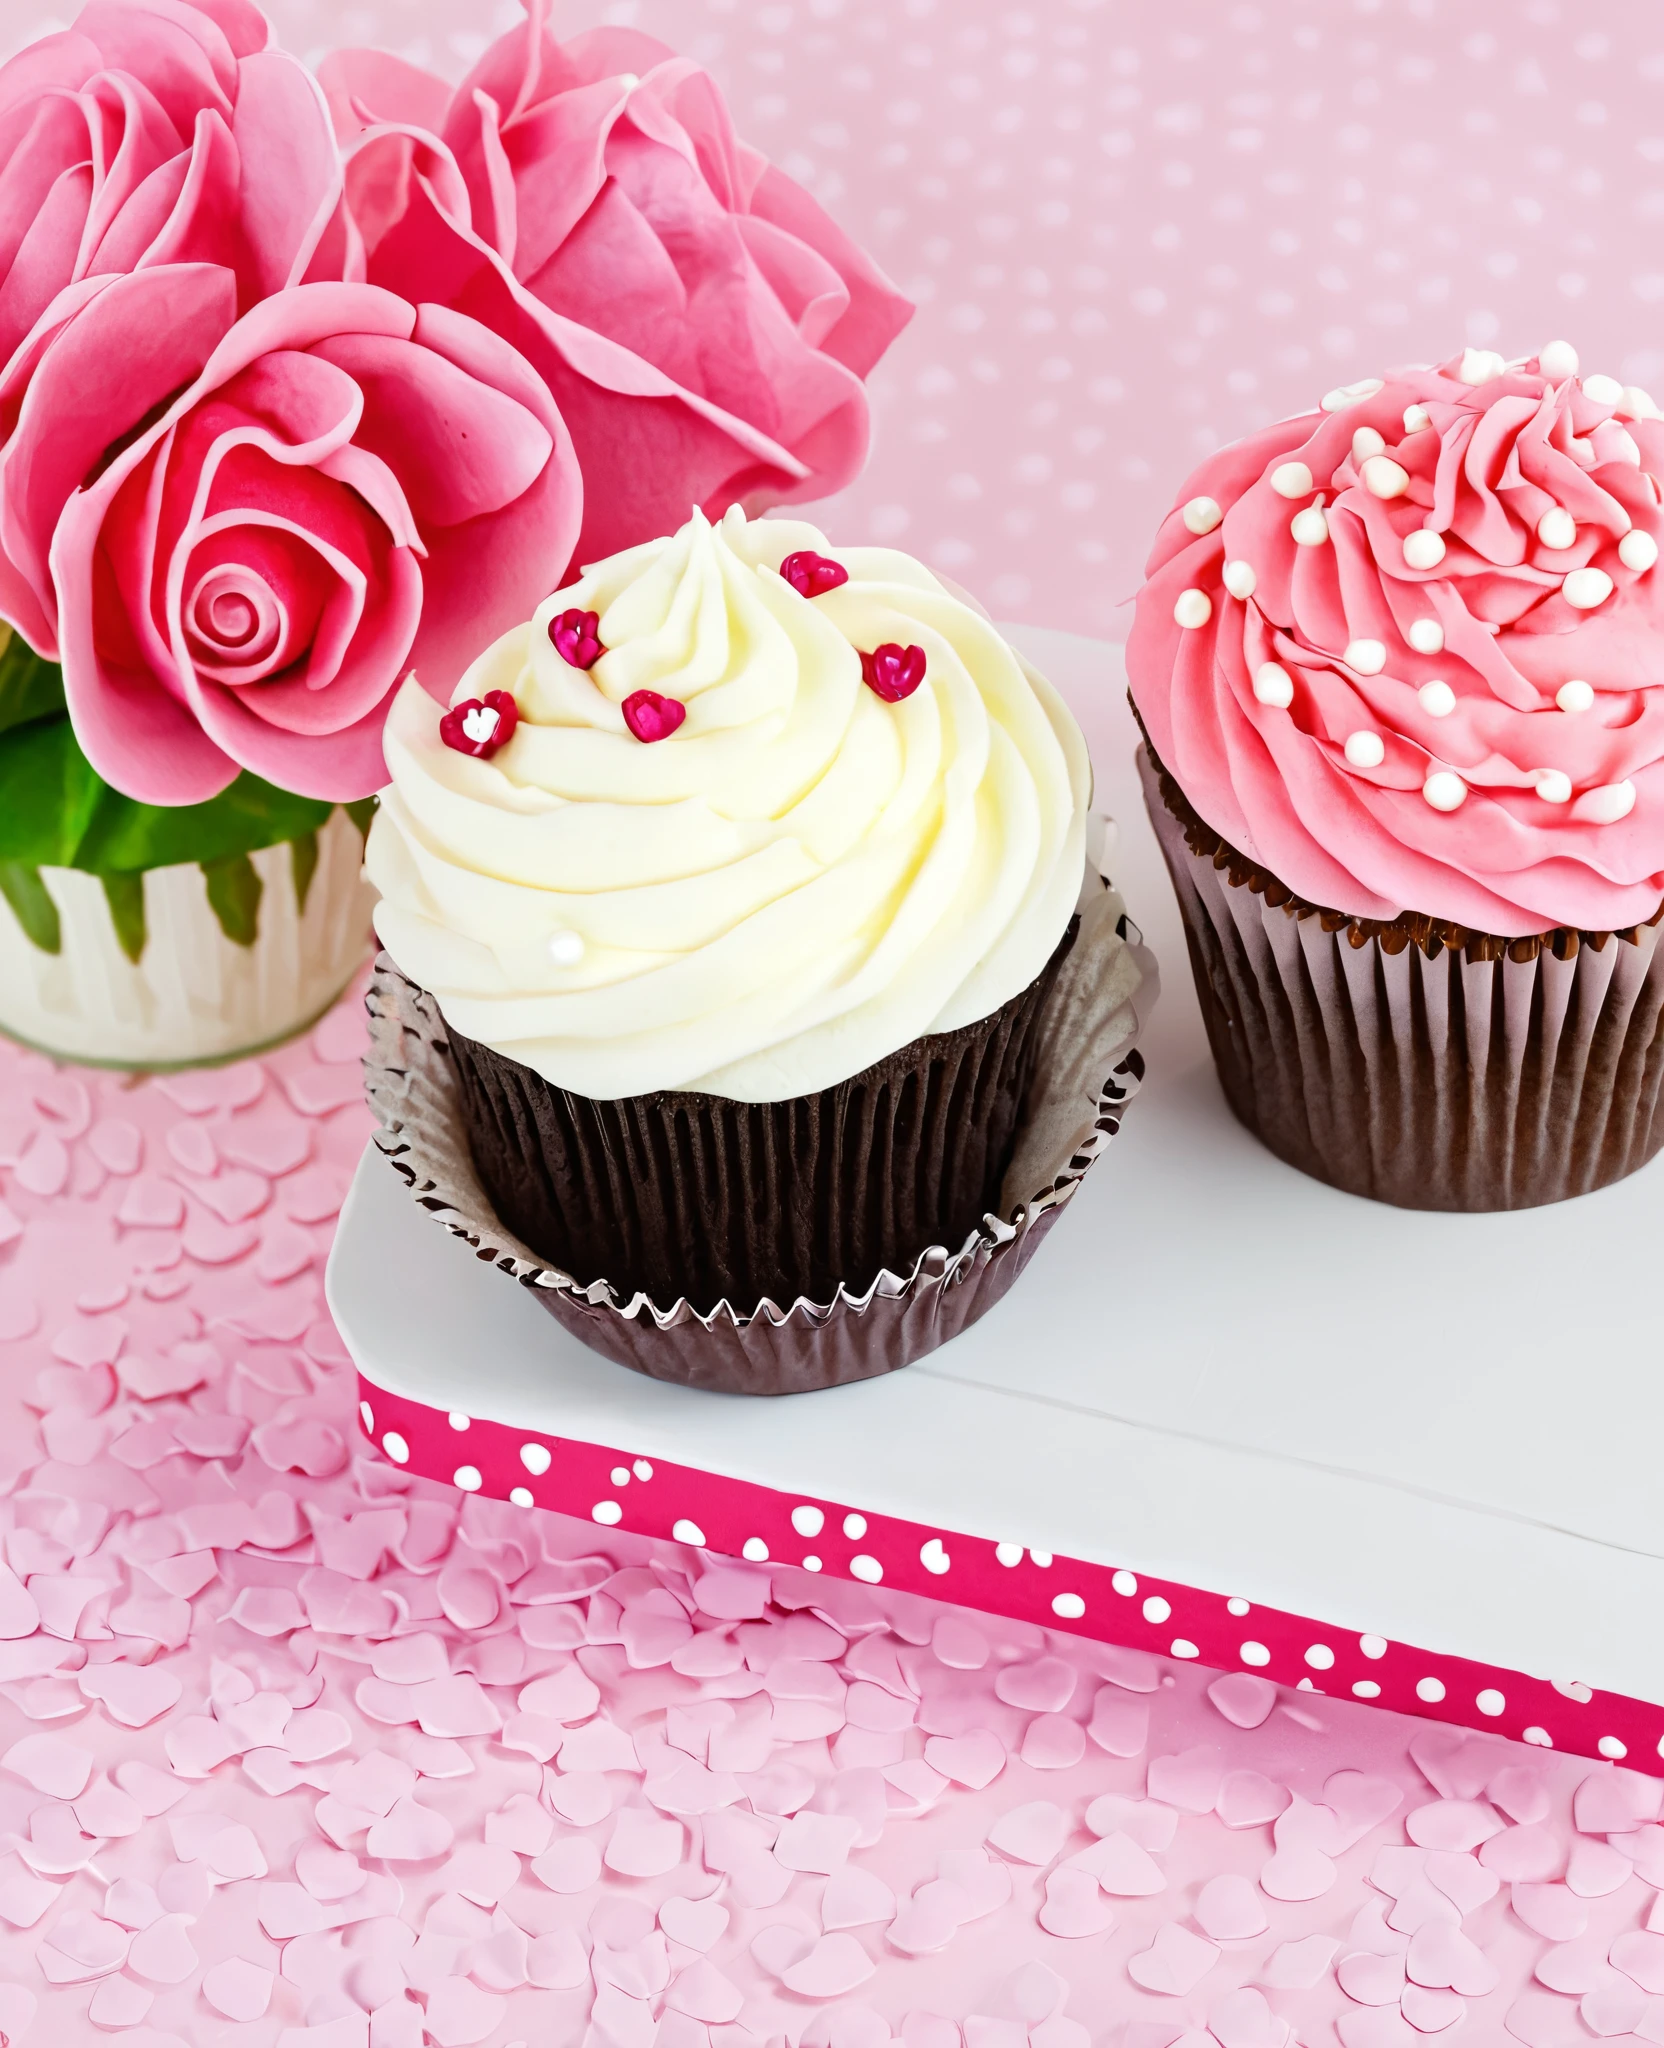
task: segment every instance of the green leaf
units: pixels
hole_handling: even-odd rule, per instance
[[[19,633],[0,624],[0,732],[43,718],[64,714],[65,703],[60,666],[37,655]]]
[[[379,797],[372,795],[343,805],[343,807],[363,838],[367,838],[373,816],[379,802]]]
[[[142,873],[108,873],[101,878],[119,944],[131,962],[137,965],[145,949],[147,934]]]
[[[290,841],[292,876],[298,911],[303,914],[310,888],[319,860],[319,845],[317,832],[308,832]]]
[[[61,951],[61,926],[57,906],[46,888],[38,868],[23,862],[0,862],[0,895],[4,896],[28,939],[41,951],[55,955]]]
[[[105,788],[76,745],[67,717],[32,722],[0,734],[0,861],[12,861],[35,867],[76,865],[77,848]]]
[[[234,943],[246,947],[252,946],[258,935],[258,914],[263,885],[246,853],[238,853],[224,858],[201,863],[206,879],[208,899],[225,936]]]
[[[292,840],[322,827],[334,807],[329,803],[284,792],[245,771],[222,793],[202,804],[174,807],[142,805],[106,787],[73,862],[94,872],[134,871],[189,862],[205,865]]]

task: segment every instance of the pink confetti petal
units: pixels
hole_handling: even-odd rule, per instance
[[[680,1821],[628,1806],[618,1812],[603,1858],[607,1867],[621,1875],[632,1877],[658,1877],[675,1868],[681,1859],[687,1837]]]
[[[1546,1818],[1551,1809],[1552,1802],[1547,1781],[1541,1769],[1528,1765],[1508,1764],[1491,1779],[1487,1788],[1489,1799],[1515,1822],[1524,1825],[1536,1824]]]
[[[205,1973],[201,1992],[210,2005],[225,2018],[245,2023],[260,2019],[268,2010],[274,1979],[270,1971],[238,1956],[220,1961]]]
[[[1612,1965],[1644,1990],[1655,1995],[1664,1995],[1664,1935],[1643,1930],[1631,1930],[1618,1935],[1611,1945],[1609,1956]]]
[[[1404,1824],[1412,1842],[1424,1847],[1448,1850],[1472,1850],[1501,1830],[1504,1824],[1494,1809],[1483,1801],[1446,1799],[1416,1808],[1407,1815]]]
[[[1007,1760],[1004,1744],[989,1730],[974,1730],[962,1736],[930,1736],[925,1743],[924,1756],[929,1765],[957,1784],[979,1791],[992,1782],[1004,1768]]]
[[[1204,1813],[1212,1811],[1221,1790],[1223,1768],[1219,1752],[1211,1747],[1205,1746],[1179,1754],[1152,1758],[1148,1766],[1147,1789],[1151,1798],[1187,1812]]]
[[[92,2025],[102,2031],[114,2032],[139,2027],[154,2004],[155,1993],[127,1976],[104,1976],[97,1982],[87,2009],[87,2016]]]
[[[1115,1925],[1115,1913],[1103,1896],[1095,1877],[1090,1872],[1062,1865],[1046,1877],[1044,1899],[1037,1916],[1040,1927],[1059,1938],[1073,1940],[1089,1938],[1108,1932]]]
[[[1168,1996],[1186,1997],[1198,1986],[1221,1954],[1215,1943],[1199,1937],[1177,1923],[1168,1922],[1159,1928],[1150,1947],[1127,1958],[1127,1974],[1144,1989]]]
[[[1564,1886],[1556,1883],[1514,1883],[1510,1891],[1510,1904],[1515,1915],[1529,1928],[1553,1942],[1574,1941],[1588,1930],[1589,1908]]]
[[[1220,1714],[1235,1726],[1247,1730],[1259,1727],[1269,1716],[1276,1703],[1277,1687],[1273,1682],[1253,1674],[1239,1672],[1223,1675],[1208,1686],[1208,1697]]]
[[[1204,1933],[1216,1941],[1237,1941],[1249,1939],[1266,1931],[1268,1923],[1259,1895],[1248,1879],[1236,1874],[1223,1874],[1209,1880],[1199,1892],[1193,1909],[1193,1916]]]
[[[1076,1686],[1075,1666],[1058,1657],[1044,1657],[1032,1663],[1009,1665],[1001,1670],[995,1680],[995,1695],[1005,1703],[1034,1712],[1059,1712],[1069,1703]]]
[[[804,1812],[786,1821],[775,1840],[774,1854],[783,1867],[791,1871],[827,1874],[842,1868],[860,1832],[859,1822],[846,1817]]]
[[[1501,1979],[1495,1965],[1459,1928],[1435,1923],[1419,1929],[1411,1938],[1405,1966],[1408,1975],[1414,1982],[1432,1988],[1449,1988],[1467,1997],[1481,1997],[1494,1990]]]
[[[1149,1852],[1128,1833],[1116,1832],[1105,1837],[1091,1849],[1071,1861],[1092,1871],[1104,1891],[1115,1897],[1128,1898],[1153,1896],[1166,1889],[1166,1877]]]
[[[1630,1859],[1608,1843],[1580,1838],[1571,1843],[1565,1880],[1568,1888],[1579,1897],[1590,1898],[1604,1897],[1620,1888],[1633,1873],[1634,1867]]]
[[[821,1922],[824,1930],[830,1932],[852,1927],[891,1921],[897,1910],[897,1899],[889,1885],[875,1874],[857,1866],[847,1864],[829,1877],[821,1902]]]
[[[1292,1902],[1308,1901],[1324,1896],[1333,1886],[1338,1875],[1337,1867],[1329,1857],[1317,1849],[1295,1843],[1278,1849],[1262,1868],[1259,1877],[1260,1888],[1271,1898]]]
[[[1567,1860],[1567,1845],[1555,1829],[1539,1823],[1511,1827],[1485,1841],[1478,1852],[1481,1863],[1505,1882],[1548,1882],[1563,1877]]]
[[[19,1929],[32,1928],[58,1897],[61,1887],[36,1874],[11,1853],[0,1854],[0,1919]]]
[[[1260,1826],[1275,1820],[1290,1804],[1290,1796],[1284,1788],[1259,1772],[1248,1770],[1236,1770],[1224,1774],[1214,1810],[1227,1828],[1237,1829]]]
[[[841,1997],[874,1975],[875,1964],[856,1938],[848,1933],[833,1933],[821,1937],[804,1957],[780,1973],[782,1981],[788,1989],[803,1997],[821,1999]]]
[[[966,1894],[946,1879],[939,1878],[922,1884],[910,1899],[901,1904],[885,1934],[889,1945],[907,1955],[929,1954],[948,1946],[969,1915],[970,1901]]]
[[[449,1821],[441,1814],[409,1797],[400,1797],[386,1815],[372,1823],[367,1832],[366,1845],[370,1855],[393,1861],[425,1861],[447,1852],[454,1842],[454,1831]]]
[[[1100,1689],[1095,1698],[1092,1716],[1087,1731],[1091,1740],[1110,1755],[1127,1758],[1141,1755],[1148,1742],[1150,1709],[1145,1699],[1132,1698],[1107,1686]]]
[[[1086,1752],[1086,1734],[1080,1724],[1063,1715],[1045,1713],[1035,1716],[1026,1729],[1020,1754],[1023,1762],[1032,1768],[1047,1770],[1069,1769],[1081,1761]]]
[[[1370,2006],[1397,2005],[1407,1980],[1402,1958],[1360,1951],[1342,1957],[1336,1967],[1336,1976],[1341,1988],[1351,2000]]]
[[[472,2048],[494,2031],[508,2007],[502,1997],[481,1989],[464,1978],[448,1977],[441,1979],[429,1993],[424,2025],[438,2048]]]
[[[87,1666],[76,1676],[79,1689],[86,1698],[100,1701],[113,1719],[128,1727],[144,1727],[176,1706],[183,1693],[182,1681],[167,1668],[118,1662]]]
[[[1017,1861],[1037,1865],[1049,1863],[1058,1853],[1069,1832],[1068,1816],[1051,1801],[1038,1800],[1014,1808],[1001,1817],[988,1832],[987,1839],[991,1846]]]
[[[92,1752],[60,1736],[45,1733],[20,1738],[0,1758],[0,1766],[38,1791],[71,1801],[84,1790],[91,1774],[93,1762]]]
[[[1087,1827],[1100,1838],[1122,1833],[1150,1852],[1159,1853],[1172,1846],[1177,1830],[1179,1816],[1174,1808],[1149,1799],[1138,1800],[1107,1793],[1088,1805],[1085,1817]]]
[[[0,1562],[0,1641],[11,1641],[31,1636],[39,1625],[39,1614],[35,1603],[10,1567]]]
[[[1258,1981],[1274,1989],[1307,1990],[1322,1982],[1340,1945],[1328,1936],[1313,1935],[1280,1944],[1258,1971]]]

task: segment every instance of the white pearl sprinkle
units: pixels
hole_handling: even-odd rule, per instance
[[[1637,794],[1632,782],[1624,780],[1613,784],[1600,786],[1587,791],[1575,801],[1571,815],[1578,823],[1607,824],[1618,822],[1633,810]]]
[[[528,1443],[522,1446],[520,1453],[521,1462],[533,1476],[541,1476],[549,1470],[552,1462],[552,1455],[547,1446],[537,1443]]]
[[[1521,1739],[1524,1743],[1543,1748],[1553,1748],[1553,1741],[1548,1732],[1539,1726],[1533,1725],[1522,1730]]]
[[[468,1430],[471,1426],[471,1419],[464,1411],[450,1411],[448,1415],[448,1422],[451,1429],[459,1432]]]
[[[1363,426],[1356,429],[1352,437],[1351,450],[1354,462],[1361,466],[1371,457],[1384,453],[1386,446],[1385,438],[1373,427]]]
[[[1603,1736],[1598,1740],[1597,1749],[1602,1757],[1614,1761],[1622,1760],[1627,1754],[1627,1747],[1619,1738],[1612,1736]]]
[[[703,1530],[690,1519],[683,1517],[674,1522],[672,1532],[673,1541],[701,1549],[706,1548],[706,1539]]]
[[[550,959],[556,966],[569,967],[578,964],[584,956],[586,943],[578,933],[568,930],[558,930],[549,937],[547,949]]]
[[[1405,409],[1403,416],[1403,426],[1407,435],[1427,430],[1432,425],[1430,412],[1424,404],[1414,403]]]
[[[1659,408],[1649,393],[1642,387],[1631,385],[1625,387],[1622,400],[1618,409],[1626,415],[1637,420],[1647,420],[1661,417]]]
[[[1379,499],[1388,500],[1404,495],[1409,486],[1409,475],[1402,465],[1386,454],[1376,454],[1366,460],[1362,467],[1362,479],[1367,489]]]
[[[388,1431],[383,1435],[382,1446],[385,1453],[394,1463],[403,1464],[408,1461],[410,1454],[408,1443],[401,1433],[394,1431]]]
[[[1467,785],[1459,775],[1449,769],[1433,770],[1426,778],[1423,787],[1424,798],[1431,807],[1442,812],[1453,812],[1461,807],[1468,793]]]
[[[1007,1568],[1013,1568],[1021,1564],[1024,1554],[1023,1546],[1008,1542],[1001,1542],[996,1545],[995,1556],[1000,1565]]]
[[[937,1576],[944,1575],[951,1567],[951,1558],[940,1538],[934,1537],[927,1540],[919,1551],[920,1561],[928,1572]]]
[[[1446,1690],[1442,1680],[1429,1676],[1418,1681],[1415,1689],[1418,1698],[1429,1704],[1436,1704],[1444,1699]]]
[[[1116,1571],[1111,1581],[1114,1592],[1123,1597],[1131,1597],[1137,1594],[1138,1582],[1135,1574],[1123,1568]]]
[[[1207,496],[1199,496],[1187,502],[1182,509],[1183,524],[1194,534],[1201,536],[1213,531],[1221,522],[1223,515],[1220,507],[1215,500]]]
[[[825,1525],[825,1514],[820,1508],[811,1504],[803,1504],[792,1509],[790,1518],[794,1529],[802,1537],[813,1538],[821,1533]]]
[[[1659,548],[1654,536],[1639,528],[1632,528],[1618,544],[1618,556],[1625,566],[1638,573],[1644,573],[1652,568],[1658,560]]]
[[[1223,567],[1222,576],[1226,589],[1233,598],[1245,602],[1253,593],[1257,584],[1257,576],[1252,564],[1244,560],[1235,559],[1226,562]]]
[[[1308,465],[1301,461],[1288,461],[1274,469],[1269,480],[1273,491],[1286,498],[1293,499],[1309,495],[1314,487],[1313,475]]]
[[[742,1557],[751,1562],[763,1562],[768,1560],[769,1552],[766,1542],[759,1537],[752,1537],[745,1540],[741,1550]]]
[[[1616,407],[1622,400],[1624,388],[1619,380],[1608,375],[1598,373],[1586,377],[1581,381],[1584,396],[1597,405]]]
[[[511,1488],[508,1497],[511,1503],[522,1508],[531,1508],[535,1503],[531,1490],[523,1486],[516,1486]]]
[[[456,1468],[453,1474],[453,1484],[460,1490],[467,1492],[478,1491],[482,1485],[482,1475],[477,1467],[465,1464]]]
[[[1434,568],[1443,560],[1446,552],[1446,544],[1441,534],[1425,528],[1415,528],[1405,535],[1402,544],[1403,555],[1407,566],[1414,569],[1427,570]]]
[[[1359,1637],[1359,1648],[1362,1655],[1376,1662],[1385,1656],[1389,1647],[1387,1640],[1371,1633]]]
[[[1381,641],[1368,638],[1360,638],[1350,642],[1346,648],[1344,658],[1346,665],[1359,674],[1374,675],[1382,672],[1386,663],[1386,647]]]
[[[1537,525],[1537,536],[1542,545],[1552,550],[1563,551],[1576,545],[1577,527],[1572,514],[1563,507],[1554,506],[1542,515]]]
[[[1251,1667],[1259,1667],[1268,1664],[1270,1660],[1270,1651],[1263,1645],[1255,1641],[1246,1641],[1239,1646],[1239,1657],[1242,1663]]]
[[[1267,662],[1256,671],[1253,682],[1254,695],[1259,702],[1274,708],[1287,708],[1294,696],[1294,683],[1284,667],[1274,662]]]
[[[1155,1625],[1159,1625],[1171,1618],[1171,1605],[1165,1598],[1159,1595],[1151,1595],[1142,1602],[1142,1612],[1145,1620]]]
[[[1424,711],[1432,717],[1443,718],[1454,712],[1457,700],[1451,687],[1444,680],[1432,679],[1418,689],[1418,699]]]
[[[1212,602],[1206,593],[1198,588],[1191,587],[1181,592],[1173,607],[1173,617],[1181,628],[1196,629],[1206,625],[1212,616]]]
[[[1555,804],[1565,803],[1570,800],[1572,793],[1572,784],[1569,776],[1559,769],[1543,769],[1536,772],[1533,778],[1537,795],[1544,801]]]
[[[1380,766],[1385,757],[1385,745],[1380,735],[1372,731],[1360,730],[1349,735],[1345,742],[1344,753],[1349,764],[1360,769],[1370,769]]]
[[[592,1520],[604,1526],[614,1526],[622,1520],[623,1509],[617,1501],[604,1500],[593,1505],[591,1512]]]
[[[864,1583],[873,1584],[881,1582],[883,1575],[883,1568],[879,1561],[869,1555],[862,1554],[850,1559],[849,1568],[851,1575]]]
[[[629,1485],[631,1478],[631,1474],[627,1466],[618,1466],[613,1468],[610,1474],[611,1483],[617,1487],[623,1487]]]
[[[1492,1718],[1499,1716],[1505,1711],[1506,1703],[1505,1696],[1496,1688],[1484,1688],[1476,1695],[1475,1704],[1480,1712]]]
[[[1575,346],[1563,340],[1555,340],[1545,345],[1538,352],[1538,367],[1540,374],[1550,383],[1559,384],[1576,375],[1579,367],[1579,357]]]
[[[1442,652],[1445,642],[1443,625],[1436,619],[1422,618],[1411,623],[1407,635],[1410,646],[1417,652],[1430,655]]]
[[[1381,1689],[1377,1681],[1361,1680],[1353,1683],[1351,1690],[1353,1695],[1361,1699],[1372,1700],[1379,1697]]]
[[[1584,713],[1593,708],[1596,693],[1587,681],[1580,679],[1570,679],[1560,687],[1556,694],[1556,703],[1563,712],[1574,715]]]
[[[1465,349],[1455,373],[1457,380],[1471,387],[1482,385],[1501,375],[1506,368],[1505,360],[1497,351],[1470,347]]]
[[[1079,1594],[1063,1593],[1053,1597],[1052,1610],[1058,1618],[1066,1620],[1079,1620],[1085,1616],[1085,1601]]]
[[[1327,1670],[1333,1667],[1335,1658],[1333,1650],[1325,1644],[1314,1644],[1305,1651],[1305,1662],[1314,1670]]]
[[[1314,505],[1306,508],[1294,516],[1290,523],[1291,536],[1297,544],[1305,546],[1325,545],[1329,538],[1329,530],[1326,515],[1322,507]]]
[[[1366,378],[1328,391],[1320,401],[1323,411],[1333,413],[1373,396],[1383,388],[1384,380],[1379,378]]]
[[[1591,610],[1603,603],[1613,590],[1612,578],[1605,572],[1595,567],[1584,567],[1569,572],[1562,582],[1562,594],[1569,605],[1578,610]]]
[[[850,1513],[845,1516],[843,1524],[843,1532],[846,1538],[853,1541],[858,1541],[866,1534],[868,1525],[866,1516],[857,1513]]]

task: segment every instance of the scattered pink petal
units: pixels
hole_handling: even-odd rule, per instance
[[[1186,1997],[1196,1989],[1221,1954],[1215,1942],[1199,1937],[1178,1923],[1168,1922],[1159,1928],[1150,1947],[1127,1958],[1126,1972],[1144,1989],[1169,1996]]]
[[[998,1736],[987,1730],[974,1730],[962,1736],[931,1736],[925,1743],[925,1761],[955,1783],[979,1791],[993,1781],[1006,1766],[1006,1750]]]
[[[1058,1853],[1069,1832],[1069,1817],[1051,1801],[1038,1800],[1014,1808],[1001,1817],[988,1832],[987,1839],[991,1846],[1017,1861],[1037,1865],[1049,1863]]]
[[[459,1977],[443,1977],[429,1992],[424,2022],[427,2032],[439,2048],[469,2048],[483,2040],[495,2029],[507,2008],[504,1999]]]
[[[201,1992],[210,2005],[225,2018],[241,2022],[250,2022],[262,2018],[268,2008],[274,1980],[271,1971],[242,1958],[231,1957],[215,1965],[204,1974]]]
[[[679,1822],[632,1806],[618,1811],[603,1859],[607,1867],[625,1877],[658,1877],[675,1868],[683,1854],[686,1838],[684,1826]]]
[[[840,1997],[869,1979],[876,1972],[872,1959],[854,1936],[846,1933],[832,1933],[821,1937],[804,1957],[780,1973],[783,1984],[799,1996],[820,1999]]]
[[[1247,1730],[1259,1727],[1268,1717],[1276,1703],[1277,1687],[1273,1682],[1254,1674],[1238,1672],[1223,1675],[1208,1686],[1208,1697],[1220,1714],[1235,1726]]]
[[[1259,1893],[1249,1879],[1230,1872],[1208,1880],[1200,1890],[1193,1908],[1193,1916],[1204,1933],[1216,1941],[1237,1941],[1249,1939],[1266,1931],[1268,1924]]]
[[[1088,1871],[1064,1865],[1050,1872],[1046,1879],[1044,1900],[1037,1917],[1041,1928],[1062,1939],[1083,1939],[1106,1933],[1115,1923],[1115,1913],[1104,1897],[1095,1877]]]
[[[73,1800],[85,1789],[93,1766],[92,1752],[58,1735],[46,1733],[20,1738],[0,1758],[0,1766],[36,1790],[64,1800]]]
[[[400,1797],[385,1816],[373,1822],[367,1832],[366,1845],[370,1855],[393,1861],[424,1861],[445,1853],[453,1844],[454,1832],[450,1822],[441,1814],[409,1797]]]

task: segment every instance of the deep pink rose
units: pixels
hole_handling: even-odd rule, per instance
[[[541,380],[500,337],[445,307],[416,307],[368,284],[304,283],[238,314],[237,278],[226,268],[205,264],[151,268],[114,280],[52,333],[36,362],[15,363],[0,380],[0,417],[15,403],[14,374],[28,385],[0,466],[0,530],[58,640],[70,713],[83,751],[107,781],[142,801],[180,805],[210,798],[245,768],[298,793],[344,802],[382,784],[381,730],[387,697],[413,666],[428,688],[445,697],[469,660],[556,584],[577,536],[581,491],[569,438]]]
[[[502,332],[546,377],[574,437],[587,491],[578,558],[587,561],[680,527],[694,503],[716,516],[734,501],[750,510],[836,491],[859,471],[870,430],[863,379],[910,316],[911,306],[805,192],[735,137],[726,107],[708,74],[637,31],[600,29],[559,44],[544,28],[541,0],[525,24],[498,41],[457,89],[378,51],[338,52],[320,66],[339,133],[352,150],[347,191],[374,282],[466,311]]]

